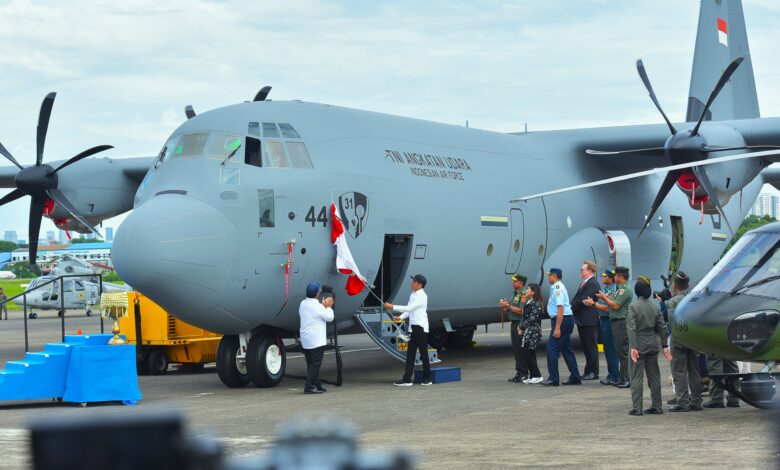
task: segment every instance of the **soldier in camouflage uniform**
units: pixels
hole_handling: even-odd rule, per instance
[[[508,319],[510,322],[510,334],[512,347],[515,359],[515,365],[516,373],[514,377],[508,379],[510,382],[521,383],[529,377],[529,372],[523,359],[522,344],[522,338],[518,333],[518,328],[523,318],[522,316],[523,310],[525,304],[524,289],[527,279],[524,275],[514,274],[512,278],[513,291],[509,300],[505,299],[501,299],[499,303],[499,307],[508,314]]]
[[[626,320],[629,306],[633,297],[633,293],[627,287],[627,281],[630,275],[628,267],[619,266],[614,269],[615,274],[616,290],[614,296],[609,296],[601,291],[597,296],[609,306],[609,317],[611,322],[612,330],[620,363],[620,382],[614,385],[619,388],[630,388],[630,383],[628,357],[629,343],[626,324]]]

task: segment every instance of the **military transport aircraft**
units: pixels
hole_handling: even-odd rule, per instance
[[[702,278],[719,258],[732,235],[729,224],[743,219],[764,183],[780,180],[765,168],[780,155],[780,118],[760,118],[741,2],[729,0],[703,0],[701,6],[686,123],[671,123],[663,112],[641,62],[637,70],[666,124],[506,134],[315,103],[267,100],[269,88],[261,90],[254,100],[197,114],[188,106],[187,120],[173,132],[156,158],[81,160],[108,147],[95,147],[62,163],[43,164],[43,148],[54,94],[44,100],[39,123],[36,165],[22,168],[5,148],[0,150],[16,167],[0,168],[0,186],[15,187],[0,203],[31,195],[30,239],[36,241],[42,215],[66,228],[85,232],[104,219],[133,208],[116,233],[112,259],[121,277],[175,316],[200,327],[223,334],[217,357],[219,378],[229,387],[278,385],[286,369],[283,339],[294,337],[298,324],[297,306],[310,279],[337,286],[346,278],[335,269],[335,251],[330,238],[330,204],[335,204],[342,216],[351,252],[370,286],[357,296],[339,295],[335,320],[340,333],[364,330],[391,354],[395,340],[379,302],[402,300],[409,294],[407,276],[419,272],[427,274],[432,343],[469,344],[476,325],[497,321],[496,301],[505,294],[507,273],[524,272],[532,282],[544,282],[544,267],[561,267],[570,290],[576,288],[576,273],[583,259],[595,259],[600,266],[626,265],[660,287],[663,276],[682,268],[695,280]],[[624,181],[544,195],[549,190],[643,172],[649,173]],[[523,194],[543,194],[533,199],[509,201]]]

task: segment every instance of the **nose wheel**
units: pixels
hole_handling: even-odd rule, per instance
[[[284,346],[279,338],[272,334],[265,332],[260,332],[252,336],[249,342],[246,360],[247,370],[250,379],[257,387],[264,388],[276,387],[281,381],[284,376],[286,365],[286,355]]]
[[[758,373],[711,375],[710,378],[714,380],[722,387],[748,404],[759,409],[770,410],[776,410],[780,409],[780,401],[775,399],[776,385],[776,381],[780,376],[780,374],[765,372]]]

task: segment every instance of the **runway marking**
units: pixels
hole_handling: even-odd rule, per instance
[[[368,351],[379,350],[382,348],[376,347],[372,348],[366,348],[351,350],[341,351],[341,354],[344,354],[354,352],[361,352]],[[294,356],[287,356],[287,359],[290,359],[303,358],[306,356],[302,355],[296,355]],[[335,354],[335,351],[330,351],[325,353],[325,355],[331,355]]]

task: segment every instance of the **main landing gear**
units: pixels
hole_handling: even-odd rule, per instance
[[[250,381],[258,387],[263,388],[275,387],[279,384],[284,376],[286,365],[286,355],[284,346],[280,337],[272,332],[266,331],[258,331],[253,334],[225,335],[220,342],[217,351],[217,370],[220,380],[227,386],[231,388],[238,388],[246,386]]]

